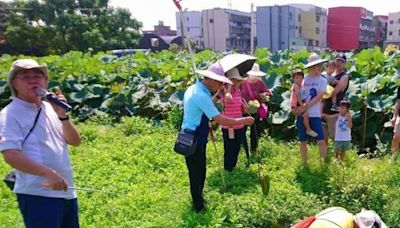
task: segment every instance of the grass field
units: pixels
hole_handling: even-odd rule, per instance
[[[400,166],[385,157],[371,160],[358,158],[352,150],[345,165],[340,165],[332,160],[327,164],[320,162],[316,146],[310,146],[310,168],[302,167],[297,143],[275,141],[266,136],[261,139],[260,148],[263,175],[267,175],[271,181],[270,190],[267,196],[262,194],[257,175],[257,159],[253,158],[250,167],[246,167],[244,153],[240,153],[238,166],[233,173],[224,173],[228,188],[223,188],[220,173],[223,150],[221,140],[217,142],[218,152],[214,151],[210,142],[207,151],[207,174],[205,195],[208,205],[206,213],[198,214],[192,212],[187,170],[183,157],[171,150],[177,133],[165,123],[155,125],[144,119],[136,118],[126,118],[117,124],[113,124],[108,119],[92,120],[79,125],[83,140],[83,145],[71,149],[76,186],[104,190],[114,194],[78,191],[81,227],[287,227],[300,219],[315,213],[329,206],[341,206],[356,214],[362,207],[376,210],[387,224],[393,227],[400,227]],[[0,227],[24,227],[14,195],[4,184],[0,184]],[[10,168],[0,158],[0,175],[5,174]],[[219,132],[217,138],[222,139]]]

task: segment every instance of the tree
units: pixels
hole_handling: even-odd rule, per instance
[[[136,48],[140,37],[139,29],[142,27],[142,23],[134,19],[129,11],[125,9],[108,7],[109,0],[30,0],[28,1],[14,1],[17,9],[10,12],[8,16],[10,18],[6,24],[5,33],[9,46],[17,53],[33,54],[37,55],[60,54],[72,50],[86,51],[90,48],[95,51],[124,48]]]

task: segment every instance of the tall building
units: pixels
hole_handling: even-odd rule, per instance
[[[384,43],[387,44],[395,44],[400,45],[400,12],[395,12],[397,13],[389,13],[388,18],[387,38],[387,41]]]
[[[227,9],[215,8],[215,9],[202,10],[203,34],[204,47],[207,48],[218,51],[226,51],[235,50],[241,53],[250,53],[250,36],[251,18],[250,13],[241,12],[241,11]]]
[[[326,34],[327,14],[325,9],[309,4],[292,4],[280,6],[276,5],[272,6],[257,7],[257,46],[269,48],[272,51],[291,49],[297,50],[301,49],[305,49],[312,51],[323,49],[327,46]]]
[[[176,36],[177,34],[175,30],[171,30],[170,27],[171,26],[165,26],[163,22],[164,21],[160,21],[159,20],[158,25],[154,25],[154,31],[143,31],[143,33],[153,33],[159,36]]]
[[[274,6],[269,6],[257,7],[256,19],[257,21],[256,27],[257,29],[257,47],[263,47],[267,48],[272,51],[284,50],[289,48],[296,49],[306,48],[306,41],[300,36],[302,28],[301,27],[301,10],[297,8],[290,6],[280,6],[276,5]]]
[[[348,51],[354,49],[358,49],[369,48],[374,45],[375,37],[375,29],[373,25],[373,13],[361,7],[335,7],[329,8],[328,15],[328,30],[327,34],[328,38],[328,47],[333,50],[340,51]]]
[[[323,8],[314,5],[308,4],[291,4],[291,6],[298,8],[302,10],[301,15],[301,21],[300,25],[302,29],[300,34],[307,42],[307,49],[312,51],[315,50],[319,50],[327,48],[327,10]]]
[[[202,28],[202,13],[199,11],[187,11],[183,12],[183,19],[185,20],[185,24],[187,33],[190,38],[191,41],[194,42],[196,50],[197,49],[204,49],[203,35]],[[179,12],[177,12],[176,15],[177,33],[178,35],[182,35],[181,22],[181,17]]]
[[[384,41],[386,41],[387,33],[388,20],[388,16],[378,15],[373,17],[373,22],[375,29],[375,40],[374,44],[380,47],[384,47],[383,46]]]

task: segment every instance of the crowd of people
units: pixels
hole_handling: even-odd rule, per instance
[[[8,74],[8,84],[12,92],[13,101],[0,111],[0,149],[6,162],[15,169],[16,179],[14,190],[26,227],[79,227],[77,195],[73,184],[68,145],[76,146],[80,144],[80,136],[78,130],[68,115],[65,108],[53,101],[67,102],[60,89],[47,95],[53,98],[48,101],[43,100],[37,88],[47,90],[48,84],[48,70],[46,65],[42,65],[31,59],[21,59],[14,61]],[[199,70],[195,73],[203,76],[203,80],[198,80],[185,91],[183,102],[182,130],[194,132],[196,142],[193,155],[184,157],[188,170],[193,209],[197,212],[202,212],[206,207],[203,192],[206,176],[206,150],[210,128],[210,119],[221,125],[224,147],[224,169],[231,173],[236,167],[240,150],[243,146],[248,158],[252,154],[256,154],[260,138],[265,131],[268,114],[267,102],[272,93],[261,77],[266,75],[255,62],[245,75],[241,75],[238,66],[225,70],[219,60],[204,70]],[[344,162],[346,150],[351,149],[351,137],[352,119],[350,113],[350,103],[344,98],[349,85],[349,76],[345,68],[346,56],[340,52],[333,61],[324,59],[314,52],[308,57],[308,63],[302,68],[297,67],[292,72],[293,83],[290,100],[291,110],[295,116],[298,136],[300,143],[300,155],[304,165],[308,164],[307,147],[310,136],[316,140],[322,160],[327,161],[327,146],[329,138],[334,139],[336,159]],[[392,150],[397,152],[400,142],[400,118],[398,118],[400,105],[400,86],[399,88],[392,123],[394,127]],[[250,127],[250,148],[247,142],[246,133]],[[222,110],[217,110],[216,101],[222,104]],[[324,63],[327,69],[323,72]]]

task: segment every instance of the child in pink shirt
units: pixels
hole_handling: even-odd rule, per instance
[[[246,153],[247,159],[249,155],[247,142],[246,137],[246,129],[244,125],[240,124],[241,125],[235,125],[229,126],[221,125],[222,130],[223,134],[224,144],[224,169],[230,173],[236,166],[241,146],[243,145]],[[239,72],[235,67],[226,73],[226,75],[233,83],[233,85],[226,88],[227,92],[223,95],[222,100],[224,108],[222,114],[227,117],[236,118],[242,117],[243,109],[244,109],[241,92],[239,86],[242,82],[243,78],[240,76]]]
[[[290,102],[292,110],[292,111],[298,107],[304,105],[303,98],[302,100],[301,90],[302,82],[304,78],[304,74],[302,70],[298,68],[297,68],[292,71],[292,76],[294,83],[291,90]],[[307,112],[304,112],[301,116],[303,117],[304,125],[306,129],[306,134],[310,136],[315,137],[319,135],[316,132],[311,129]]]

